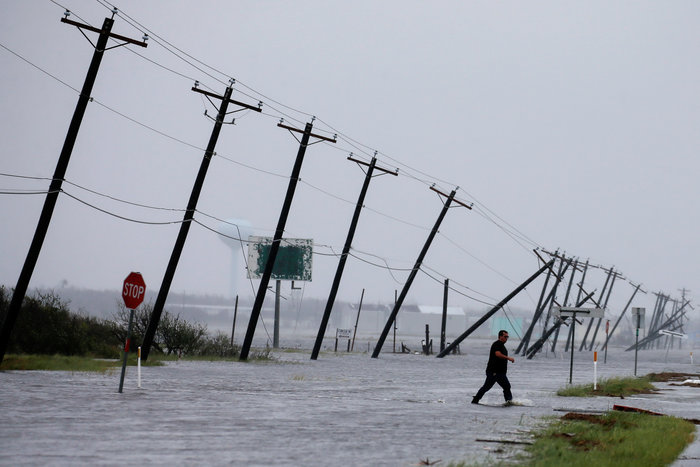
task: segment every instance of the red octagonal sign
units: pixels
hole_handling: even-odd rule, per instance
[[[137,272],[131,272],[124,281],[123,286],[122,295],[125,305],[129,309],[136,309],[142,302],[145,295],[146,286],[141,274]]]

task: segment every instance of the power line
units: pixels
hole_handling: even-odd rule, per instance
[[[223,81],[200,68],[184,58],[179,53],[226,78],[233,76],[218,69],[200,60],[169,42],[122,11],[118,11],[121,17],[125,17],[127,22],[140,31],[146,31],[150,34],[177,51],[177,53],[159,42],[160,45],[186,63],[208,76],[222,83]],[[518,237],[534,246],[539,245],[484,205],[479,202],[480,207],[497,218],[512,230],[507,229],[484,213],[481,214],[493,223],[524,249],[530,249],[518,241]],[[321,118],[316,119],[349,143],[357,150],[366,154],[366,150],[374,151],[370,146],[366,145],[342,132]],[[458,185],[429,174],[421,170],[403,163],[397,159],[381,151],[376,151],[379,155],[395,162],[399,165],[430,179],[452,186]],[[306,117],[312,116],[313,114],[281,103],[245,84],[240,83],[258,96]],[[409,173],[407,175],[424,184],[430,184],[429,180],[413,176]],[[105,3],[110,6],[110,11],[114,8],[114,4],[106,1],[96,0],[106,8]],[[294,118],[281,112],[279,112],[289,118]],[[475,196],[469,195],[471,199],[476,200]],[[256,97],[243,93],[252,98]]]
[[[225,83],[221,79],[202,68],[207,68],[220,75],[228,78],[230,75],[199,60],[156,34],[122,11],[119,11],[119,15],[130,25],[141,32],[147,31],[154,38],[154,42],[193,68],[220,83]],[[473,196],[468,195],[478,203],[477,212],[504,232],[517,244],[524,249],[530,250],[524,243],[528,243],[534,246],[539,245],[509,223],[479,202]],[[430,180],[418,177],[414,173],[445,183],[449,182],[433,176],[414,167],[405,164],[385,153],[377,151],[381,156],[398,163],[402,167],[407,168],[401,174],[427,185],[431,184]],[[126,115],[100,102],[92,99],[103,107],[132,122],[165,137],[184,145],[202,151],[202,148],[167,134]],[[319,118],[318,121],[332,130],[357,151],[368,155],[367,151],[374,151],[370,147],[338,130],[328,123]],[[259,96],[280,106],[304,116],[313,115],[283,104],[256,90],[244,83],[236,81],[242,86]],[[30,62],[20,55],[0,44],[3,48],[34,67],[78,93],[78,89],[74,88],[50,73]],[[270,175],[282,178],[287,178],[287,176],[263,170],[234,160],[222,155],[218,155],[223,159],[235,164]],[[188,80],[193,78],[163,65],[142,55],[128,47],[126,48],[151,63]],[[367,208],[387,218],[418,228],[427,230],[427,227],[419,226],[385,214],[371,208]],[[309,186],[337,200],[350,203],[351,202],[311,184],[305,183]],[[98,0],[99,4],[111,10],[115,6],[108,2]],[[288,118],[299,121],[293,117],[269,105],[268,106]],[[476,259],[490,269],[495,270],[482,261]],[[62,5],[55,1],[51,0],[55,4],[65,9]],[[498,273],[513,283],[514,281],[502,274]],[[244,95],[254,97],[244,92],[240,92]],[[272,113],[265,116],[273,117]],[[493,218],[499,219],[500,223]]]

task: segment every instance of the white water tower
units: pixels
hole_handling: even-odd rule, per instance
[[[247,255],[247,245],[249,236],[253,233],[251,223],[245,219],[230,218],[220,223],[218,230],[220,234],[219,237],[223,242],[231,248],[231,260],[230,283],[232,297],[238,296],[243,296],[247,290],[244,283],[241,279],[246,277],[245,263],[243,260]],[[251,288],[249,292],[253,293]]]

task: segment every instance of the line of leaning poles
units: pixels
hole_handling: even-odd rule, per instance
[[[516,352],[531,358],[540,351],[553,333],[552,351],[556,348],[561,326],[572,322],[565,349],[573,348],[576,311],[570,316],[566,315],[575,272],[582,271],[582,278],[578,284],[573,309],[579,308],[579,316],[585,312],[583,306],[589,302],[593,303],[596,309],[605,309],[615,282],[622,275],[612,268],[608,269],[605,284],[596,301],[594,292],[586,293],[583,286],[589,265],[588,261],[581,267],[577,259],[567,258],[557,252],[549,253],[551,259],[547,262],[535,251],[543,266],[485,314],[473,325],[447,346],[442,343],[437,357],[441,358],[458,348],[459,344],[545,271],[547,274],[532,321]],[[37,227],[0,332],[0,363],[4,357],[12,330],[18,316],[49,225],[78,133],[104,53],[111,48],[128,45],[147,47],[148,34],[140,41],[110,32],[118,10],[114,7],[111,18],[105,18],[101,29],[70,20],[70,11],[66,12],[61,22],[77,27],[87,39],[86,31],[100,34],[92,58],[41,213]],[[171,284],[193,219],[199,197],[216,144],[227,114],[242,110],[262,111],[262,102],[252,105],[231,99],[235,80],[231,79],[222,96],[199,88],[197,81],[191,91],[205,95],[214,106],[212,99],[221,101],[212,132],[194,184],[184,216],[153,310],[140,352],[142,359],[147,359]],[[336,143],[337,134],[331,138],[313,133],[313,117],[303,130],[286,125],[282,119],[277,126],[294,134],[302,134],[297,155],[280,215],[261,278],[239,358],[247,361],[255,331],[280,245],[307,147],[321,141]],[[317,359],[369,184],[375,173],[398,175],[398,169],[393,171],[377,166],[376,152],[370,163],[354,159],[351,153],[348,159],[362,167],[365,178],[339,262],[311,356],[312,361]],[[452,204],[470,209],[474,206],[456,198],[457,187],[447,195],[433,186],[429,189],[439,194],[443,207],[389,316],[372,354],[372,358],[377,358],[445,215]],[[673,300],[667,295],[659,293],[646,337],[627,350],[657,346],[663,330],[674,332],[682,327],[689,301],[685,299],[685,290],[681,301]],[[602,321],[600,316],[589,343],[588,336],[595,319],[591,319],[578,351],[592,350]],[[636,285],[632,296],[620,315],[611,332],[607,333],[603,349],[607,350],[608,340],[624,315],[637,292],[641,290],[640,285]],[[555,299],[557,290],[571,267],[566,294],[561,306]],[[542,316],[547,309],[542,336],[529,346],[535,325]],[[107,48],[108,39],[119,41],[118,45]],[[669,317],[665,310],[668,302],[674,305]],[[239,108],[228,113],[230,103]],[[557,306],[562,308],[557,316],[552,312]],[[559,271],[553,271],[557,259],[559,263]],[[546,294],[550,280],[553,284]]]

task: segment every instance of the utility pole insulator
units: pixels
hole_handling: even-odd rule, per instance
[[[312,132],[309,136],[322,140],[334,143],[338,142],[337,141],[334,134],[334,138],[331,138],[323,136],[313,133]],[[276,125],[279,127],[291,131],[300,133],[304,134],[304,130],[301,130],[284,124],[280,122]]]
[[[147,35],[145,36],[143,41],[140,41],[124,36],[109,32],[107,35],[110,38],[116,39],[127,43],[140,46],[145,48],[148,44],[144,41],[147,40]],[[61,22],[83,29],[98,33],[102,33],[101,29],[88,25],[70,20],[65,17],[61,18]]]

